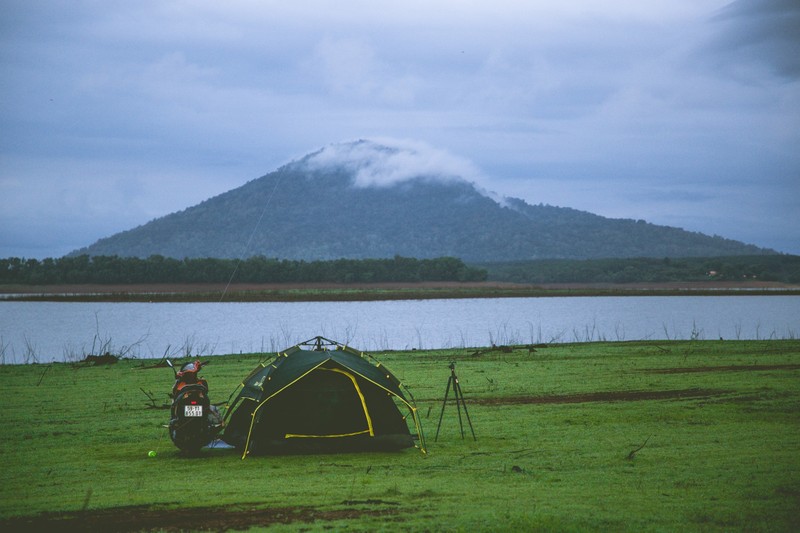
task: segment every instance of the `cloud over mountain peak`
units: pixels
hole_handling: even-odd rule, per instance
[[[355,187],[386,187],[414,179],[423,179],[447,181],[474,181],[480,177],[480,172],[470,161],[418,141],[380,138],[332,144],[305,158],[303,162],[310,171],[333,167],[341,167],[353,173]]]

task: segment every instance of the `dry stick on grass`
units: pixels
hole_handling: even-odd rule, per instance
[[[166,362],[169,355],[169,351],[172,345],[168,344],[161,358],[155,366],[166,366]]]
[[[52,364],[48,365],[47,365],[41,375],[37,383],[37,387],[40,385],[45,375],[50,368],[51,368]]]
[[[632,460],[634,459],[637,452],[644,448],[652,436],[648,436],[647,438],[642,445],[635,449],[630,452],[627,457],[627,460]]]
[[[140,389],[148,398],[150,402],[152,408],[158,408],[157,404],[156,406],[156,401],[157,401],[155,397],[153,397],[152,393],[146,391],[142,388],[140,386]]]

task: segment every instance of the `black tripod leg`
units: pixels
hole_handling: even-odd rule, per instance
[[[439,432],[446,404],[450,389],[452,379],[452,375],[448,380],[441,411],[436,433],[434,441],[436,442],[438,439]],[[454,391],[455,393],[455,386]]]
[[[453,388],[456,401],[458,416],[459,424],[462,440],[464,439],[464,430],[461,412],[461,406],[463,403],[463,396],[461,395],[461,391],[460,386],[457,379],[454,379],[454,384]],[[467,407],[464,405],[465,411]]]
[[[464,400],[462,391],[461,390],[460,384],[456,381],[455,387],[457,388],[457,397],[461,397],[460,398],[464,408],[464,412],[466,416],[473,438],[473,440],[477,441],[475,434],[474,429],[469,416],[466,404]],[[463,429],[462,431],[462,439],[463,437]]]

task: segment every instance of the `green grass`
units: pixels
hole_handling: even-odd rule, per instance
[[[44,513],[50,518],[85,520],[91,514],[114,508],[121,517],[129,506],[173,509],[220,506],[246,514],[254,510],[285,509],[282,520],[251,522],[250,527],[271,523],[273,529],[437,530],[792,531],[800,530],[800,340],[765,341],[670,341],[567,344],[509,351],[472,349],[375,353],[410,389],[416,398],[428,442],[428,455],[417,452],[241,458],[234,450],[204,450],[200,459],[180,456],[166,433],[167,410],[152,408],[141,388],[166,403],[173,376],[168,368],[145,369],[153,360],[124,360],[109,366],[70,364],[0,366],[0,405],[4,420],[0,450],[0,529],[24,528],[22,518]],[[204,371],[214,402],[222,402],[265,354],[216,356]],[[455,362],[478,441],[461,438],[454,404],[446,407],[438,442],[434,439],[451,361]],[[633,391],[641,394],[628,401],[613,393]]]

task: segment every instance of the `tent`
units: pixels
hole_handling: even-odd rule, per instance
[[[416,407],[409,392],[389,370],[366,354],[336,342],[318,336],[279,353],[273,361],[259,364],[243,381],[239,394],[226,412],[222,440],[240,450],[244,459],[248,454],[319,453],[358,451],[395,450],[416,446],[425,453],[424,440]]]

